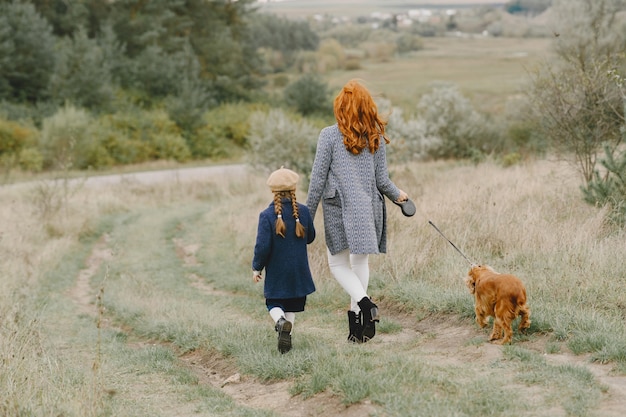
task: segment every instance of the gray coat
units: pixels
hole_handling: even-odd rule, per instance
[[[314,219],[320,200],[323,208],[325,238],[328,248],[333,255],[348,248],[352,254],[374,254],[386,252],[386,208],[383,195],[395,201],[399,198],[400,190],[389,178],[386,160],[385,142],[382,138],[379,149],[373,154],[366,148],[360,154],[354,155],[345,148],[342,135],[337,124],[321,129],[318,141],[308,192],[307,205]]]

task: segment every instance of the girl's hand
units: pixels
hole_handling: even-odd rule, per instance
[[[260,271],[253,271],[253,282],[257,283],[261,281],[262,280],[262,276]]]

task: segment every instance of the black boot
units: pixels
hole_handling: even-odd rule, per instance
[[[291,337],[292,323],[288,321],[282,316],[275,325],[275,329],[278,334],[278,349],[282,355],[290,350],[291,350],[292,344]]]
[[[375,336],[375,323],[379,321],[379,314],[377,305],[373,303],[369,297],[365,297],[359,301],[358,304],[361,309],[362,316],[363,334],[363,342],[367,341]]]
[[[361,343],[363,340],[363,326],[361,322],[361,318],[360,313],[358,314],[350,310],[347,312],[348,316],[349,328],[349,332],[348,341],[355,343]]]

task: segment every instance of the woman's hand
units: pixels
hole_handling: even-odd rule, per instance
[[[400,194],[396,202],[400,203],[405,201],[408,200],[408,195],[405,191],[401,190],[400,189]]]

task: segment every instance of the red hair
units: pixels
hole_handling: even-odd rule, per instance
[[[389,139],[385,135],[385,127],[387,122],[380,118],[377,107],[370,93],[361,83],[356,80],[350,80],[344,86],[338,95],[334,98],[334,114],[344,139],[344,144],[347,150],[354,154],[359,154],[363,149],[367,147],[371,153],[375,153],[378,149],[380,145],[380,138],[384,137],[385,143],[389,143]]]

